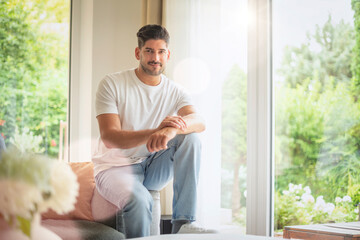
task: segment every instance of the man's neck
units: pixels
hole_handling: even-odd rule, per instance
[[[136,76],[140,79],[139,80],[143,82],[144,84],[152,86],[156,86],[160,84],[161,80],[161,75],[155,76],[153,76],[146,74],[139,66],[135,71]]]

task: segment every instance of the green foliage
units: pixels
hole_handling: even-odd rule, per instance
[[[246,111],[247,113],[247,79],[246,74],[242,71],[238,65],[234,65],[231,70],[227,78],[223,84],[222,95],[222,159],[226,159],[225,163],[230,164],[231,169],[234,163],[235,162],[246,163],[246,150],[247,118]]]
[[[308,41],[299,48],[293,47],[287,47],[282,67],[279,72],[283,74],[285,81],[276,85],[275,90],[276,114],[275,138],[276,176],[276,189],[281,191],[285,189],[288,183],[302,184],[310,186],[317,195],[323,195],[328,201],[339,195],[346,195],[348,187],[360,181],[359,174],[360,165],[359,146],[359,121],[360,113],[358,105],[353,99],[350,84],[351,74],[350,70],[351,60],[351,51],[354,45],[352,37],[353,31],[350,25],[343,22],[333,26],[330,17],[322,29],[318,27],[314,35],[309,35]],[[318,44],[318,51],[312,50],[311,44]],[[323,185],[327,185],[329,190],[324,191]]]
[[[360,201],[360,183],[353,185],[349,187],[348,192],[348,194],[351,198],[352,199],[354,204],[359,205]]]
[[[353,76],[352,80],[352,84],[354,95],[357,100],[360,93],[360,0],[351,0],[352,8],[354,11],[354,18],[355,38],[355,45],[353,49],[353,55],[351,68]]]
[[[0,0],[0,122],[0,132],[5,138],[7,144],[14,135],[17,127],[20,134],[25,127],[35,134],[43,138],[41,146],[49,155],[56,155],[58,151],[54,144],[50,144],[51,140],[58,140],[60,120],[66,121],[67,103],[68,53],[68,38],[66,38],[68,27],[64,27],[69,22],[69,5],[60,0],[38,0],[28,1],[12,0],[8,1]],[[63,32],[53,29],[63,29]]]
[[[358,142],[350,133],[359,122],[360,112],[352,97],[349,84],[341,82],[336,85],[332,82],[324,86],[321,94],[319,81],[315,79],[310,83],[308,79],[295,88],[291,88],[282,86],[277,88],[276,100],[277,104],[276,121],[276,178],[276,189],[283,190],[289,182],[311,186],[316,194],[323,194],[327,200],[332,199],[338,195],[346,195],[348,186],[360,181],[359,174],[360,167]],[[329,187],[325,196],[323,187],[325,184]]]
[[[297,184],[303,183],[314,188],[313,184],[320,183],[315,173],[315,168],[321,143],[320,139],[322,138],[324,129],[324,120],[321,114],[322,106],[317,102],[319,98],[319,84],[315,84],[314,91],[308,91],[309,79],[302,84],[297,86],[297,88],[279,87],[276,90],[275,100],[277,104],[276,107],[275,146],[276,168],[276,189],[285,189],[290,181]]]
[[[247,79],[246,74],[242,71],[238,65],[234,65],[230,71],[228,76],[223,84],[222,95],[222,165],[223,169],[222,174],[222,206],[233,209],[232,210],[233,221],[240,222],[243,215],[241,206],[244,206],[246,201],[242,194],[246,188],[245,182],[246,177],[244,165],[246,165],[246,152],[247,146],[246,142],[247,128]]]
[[[355,205],[359,203],[360,163],[360,106],[354,94],[352,78],[355,73],[350,71],[350,65],[354,66],[353,50],[355,43],[354,38],[359,32],[354,33],[351,25],[343,22],[333,26],[331,16],[321,29],[318,25],[314,35],[308,34],[308,41],[299,47],[286,47],[282,66],[278,71],[284,78],[284,82],[278,82],[275,87],[276,116],[275,134],[276,192],[275,220],[279,229],[286,225],[292,225],[318,223],[333,221],[339,222],[357,220]],[[316,196],[321,196],[322,201],[334,202],[335,198],[349,194],[353,199],[352,203],[345,201],[337,202],[334,210],[331,215],[315,211],[311,208],[306,210],[298,201],[299,197],[283,194],[289,183],[306,185],[310,186]],[[307,211],[311,215],[304,215]]]

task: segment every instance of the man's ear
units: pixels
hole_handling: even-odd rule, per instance
[[[137,47],[135,49],[135,56],[137,60],[140,60],[140,49],[141,48]]]
[[[168,52],[167,60],[171,59],[170,58],[170,50],[167,50]]]

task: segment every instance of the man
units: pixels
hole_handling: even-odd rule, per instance
[[[97,118],[101,135],[97,151],[93,157],[96,185],[100,194],[109,201],[121,209],[127,238],[139,237],[149,235],[151,219],[152,200],[149,190],[161,190],[174,177],[174,197],[173,204],[172,233],[192,233],[205,231],[190,223],[195,221],[197,184],[199,172],[201,145],[196,134],[205,130],[205,126],[202,119],[196,112],[191,100],[184,90],[168,79],[162,74],[170,57],[170,52],[168,48],[169,35],[166,29],[159,25],[146,25],[137,32],[138,46],[135,50],[135,56],[139,63],[138,68],[107,75],[99,85],[96,96],[96,106]]]

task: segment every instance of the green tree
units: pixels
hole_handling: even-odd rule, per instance
[[[289,183],[309,185],[316,195],[323,194],[325,199],[329,201],[334,199],[338,195],[346,195],[349,186],[359,182],[360,169],[359,142],[359,135],[356,136],[359,123],[359,109],[352,96],[351,89],[351,82],[352,74],[350,70],[353,48],[355,43],[353,38],[354,34],[350,24],[345,24],[342,20],[338,25],[332,25],[331,16],[321,29],[318,25],[314,35],[308,34],[308,41],[300,47],[286,47],[283,64],[278,72],[284,76],[284,82],[277,84],[275,98],[276,104],[276,155],[276,188],[283,191]],[[324,185],[328,186],[325,193],[323,188]]]
[[[247,146],[246,142],[247,126],[247,79],[246,74],[242,71],[238,65],[234,65],[230,71],[227,78],[223,84],[222,93],[222,168],[228,170],[228,172],[232,173],[231,192],[231,203],[227,205],[232,207],[233,218],[239,218],[241,203],[245,204],[245,199],[241,199],[241,190],[245,190],[245,181],[241,182],[240,179],[240,167],[246,165],[246,153]],[[222,192],[223,190],[222,196],[225,196],[226,187],[223,185]]]
[[[294,89],[284,86],[277,90],[276,99],[277,104],[276,121],[276,170],[276,188],[280,190],[286,189],[289,183],[306,185],[311,187],[316,195],[323,195],[326,200],[333,200],[337,196],[343,196],[347,194],[348,187],[360,181],[360,162],[359,149],[355,138],[350,135],[353,126],[359,122],[360,112],[353,100],[349,84],[341,82],[336,85],[330,81],[322,91],[320,82],[315,79],[311,85],[308,79]],[[313,86],[310,91],[307,86]],[[324,185],[328,186],[325,191]]]
[[[353,49],[353,55],[351,68],[353,76],[352,81],[352,85],[355,98],[357,99],[360,94],[360,0],[352,0],[351,5],[352,3],[352,8],[354,11],[354,19],[355,39],[355,45]]]
[[[319,180],[315,172],[315,168],[321,143],[320,140],[323,135],[324,123],[323,116],[319,114],[322,106],[318,105],[320,83],[316,84],[313,91],[308,91],[309,78],[300,85],[295,88],[291,88],[287,86],[281,86],[276,89],[275,99],[276,105],[275,136],[276,178],[276,188],[281,190],[286,189],[289,183],[308,185],[313,189],[317,189],[312,184],[318,184]]]
[[[331,16],[330,15],[327,21],[322,27],[316,24],[316,29],[314,34],[307,33],[307,41],[299,47],[291,46],[287,46],[284,50],[284,56],[281,67],[278,69],[278,73],[284,77],[286,83],[295,88],[297,84],[301,84],[305,79],[310,78],[310,79],[317,78],[321,83],[323,88],[328,80],[335,79],[335,83],[340,82],[347,82],[349,83],[352,76],[351,69],[351,65],[352,53],[355,42],[353,28],[350,24],[343,21],[335,25],[332,22]]]
[[[58,139],[59,131],[59,120],[66,121],[68,64],[68,38],[65,38],[60,29],[67,35],[69,18],[69,4],[59,0],[38,0],[28,1],[12,0],[8,1],[0,0],[0,89],[1,93],[0,98],[0,133],[5,136],[7,144],[14,135],[16,126],[20,131],[26,127],[36,135],[43,136],[42,146],[49,155],[57,155],[57,148],[50,141]]]

